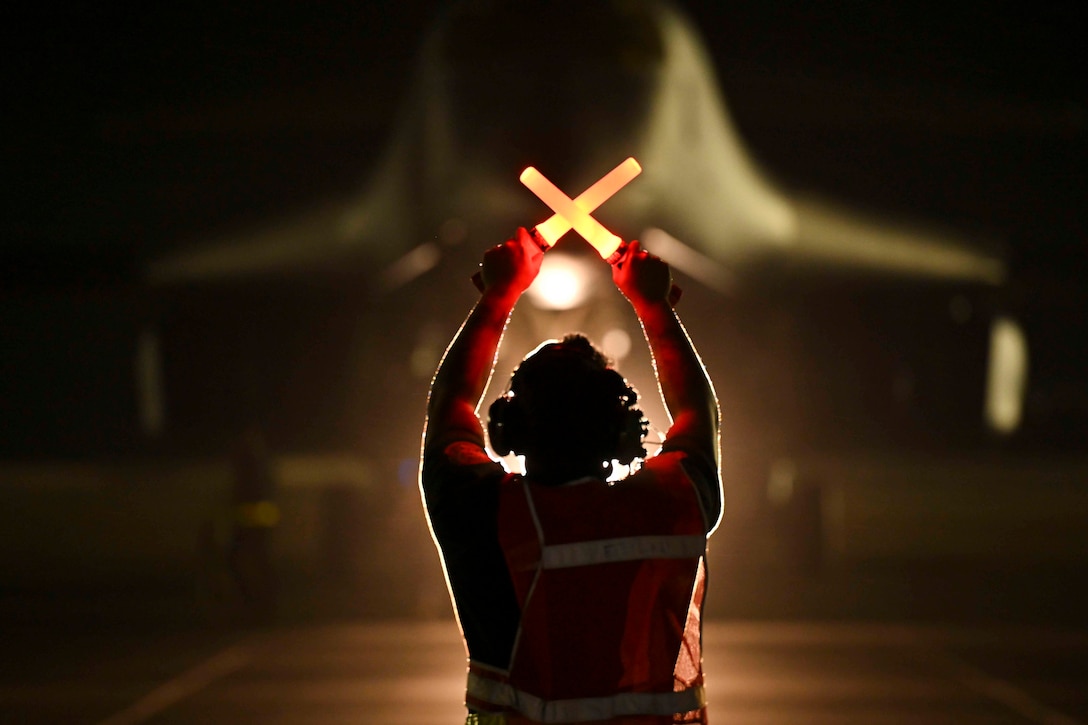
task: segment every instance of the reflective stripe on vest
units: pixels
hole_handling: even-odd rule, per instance
[[[474,672],[468,674],[467,695],[483,701],[512,709],[535,721],[545,723],[564,723],[600,720],[629,715],[670,715],[698,710],[706,706],[705,689],[701,686],[677,692],[659,693],[638,693],[630,692],[601,697],[548,701],[515,688],[508,684],[483,677]]]
[[[553,569],[647,559],[669,559],[698,558],[704,554],[707,539],[702,535],[683,536],[641,536],[588,541],[542,547],[541,566],[545,569]]]

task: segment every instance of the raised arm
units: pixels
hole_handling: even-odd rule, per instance
[[[524,228],[519,228],[514,238],[485,251],[481,267],[479,285],[482,289],[481,297],[471,311],[446,351],[433,380],[428,401],[424,447],[443,446],[457,440],[473,441],[483,445],[483,430],[476,411],[493,371],[499,345],[509,317],[522,293],[529,287],[539,271],[543,253]]]
[[[631,304],[640,322],[651,353],[660,390],[671,420],[671,425],[666,435],[666,447],[682,449],[702,456],[713,465],[717,490],[708,492],[720,507],[721,496],[717,473],[719,465],[719,410],[712,384],[703,365],[680,320],[669,301],[673,289],[670,268],[663,260],[641,249],[638,241],[630,242],[624,255],[612,268],[614,282]]]

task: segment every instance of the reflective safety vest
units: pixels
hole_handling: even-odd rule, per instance
[[[466,704],[472,711],[500,715],[508,723],[706,723],[701,650],[701,610],[705,589],[705,525],[693,484],[679,463],[684,453],[671,451],[648,460],[641,471],[614,485],[591,478],[557,487],[542,486],[511,475],[500,488],[499,537],[522,613],[509,668],[503,671],[470,660]]]

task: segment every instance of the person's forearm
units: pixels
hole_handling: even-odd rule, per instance
[[[673,420],[672,432],[708,437],[717,458],[716,441],[719,424],[719,415],[716,397],[708,375],[678,316],[666,301],[641,303],[635,310],[651,352],[662,396],[669,414]]]
[[[446,352],[433,380],[428,401],[425,446],[458,438],[482,442],[483,432],[476,410],[493,371],[496,355],[506,324],[519,297],[532,283],[539,271],[543,253],[524,228],[519,228],[514,237],[484,252],[476,283],[482,291],[480,299],[471,311]]]

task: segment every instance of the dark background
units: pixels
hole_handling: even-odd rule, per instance
[[[354,189],[364,181],[389,137],[422,34],[444,3],[243,3],[168,7],[108,2],[80,8],[20,3],[5,13],[3,172],[6,192],[0,230],[0,277],[3,281],[0,455],[8,459],[83,457],[147,452],[135,431],[130,350],[134,331],[179,309],[143,295],[140,273],[146,261],[189,241]],[[1088,159],[1088,101],[1080,52],[1083,26],[1076,3],[864,3],[840,1],[812,4],[680,2],[706,38],[730,111],[755,157],[779,182],[894,214],[902,214],[998,238],[1006,247],[1011,281],[985,303],[1019,318],[1033,347],[1023,446],[1083,451],[1088,394],[1084,335],[1085,163]],[[184,324],[177,322],[166,352],[167,371],[190,362],[169,352],[230,344],[267,357],[270,372],[250,374],[251,393],[225,416],[182,393],[168,447],[173,452],[209,450],[273,390],[279,410],[295,411],[310,424],[280,431],[284,446],[306,449],[343,445],[338,413],[282,381],[276,372],[310,364],[317,377],[350,351],[332,340],[316,352],[310,343],[282,344],[320,315],[331,340],[352,326],[348,312],[332,312],[321,288],[295,289],[287,300],[272,290],[224,290],[235,318],[221,330],[191,321],[204,291],[191,291]],[[889,301],[885,291],[868,289],[841,294],[810,314],[834,329],[843,311]],[[919,306],[946,304],[902,294],[880,319],[853,321],[859,330],[887,325],[889,318],[919,327]],[[912,352],[940,368],[947,332],[935,326]],[[231,377],[205,380],[204,398],[223,402],[239,387]],[[245,310],[257,307],[284,323],[275,332],[247,326]],[[958,402],[940,392],[930,408]],[[945,439],[978,444],[981,433]],[[867,414],[863,404],[852,413],[862,428]],[[272,351],[306,348],[296,356]],[[215,368],[215,352],[201,367]]]

